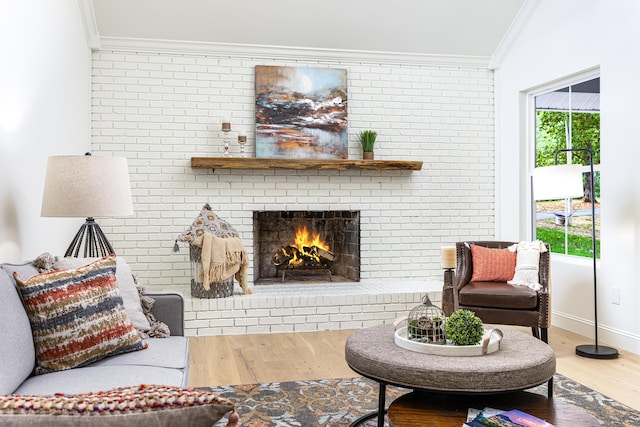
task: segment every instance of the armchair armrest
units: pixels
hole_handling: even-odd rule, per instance
[[[184,336],[184,300],[181,294],[177,293],[162,292],[162,293],[145,292],[146,295],[156,300],[151,310],[151,312],[155,318],[168,326],[172,336]]]
[[[550,256],[551,252],[549,243],[545,243],[546,250],[548,251],[540,253],[539,270],[539,281],[543,288],[543,292],[550,293]]]

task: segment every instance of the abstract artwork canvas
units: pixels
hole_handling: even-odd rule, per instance
[[[256,66],[256,158],[301,158],[324,159],[348,159],[347,122],[347,70],[323,68],[270,66]]]

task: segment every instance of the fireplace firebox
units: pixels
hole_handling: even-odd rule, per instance
[[[291,283],[301,281],[360,281],[360,211],[255,211],[253,215],[254,239],[254,276],[256,285],[274,283]]]

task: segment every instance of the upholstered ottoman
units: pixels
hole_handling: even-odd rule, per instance
[[[394,344],[394,326],[389,324],[367,328],[357,331],[348,338],[345,348],[345,357],[348,364],[353,370],[363,376],[377,381],[380,385],[379,407],[378,414],[379,420],[383,418],[386,386],[388,384],[413,389],[452,393],[494,393],[527,389],[548,382],[548,395],[552,396],[552,379],[555,372],[556,364],[554,351],[544,342],[530,335],[507,329],[503,329],[504,336],[498,351],[487,355],[459,357],[428,355],[404,349]]]

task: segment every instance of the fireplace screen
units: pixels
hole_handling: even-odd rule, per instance
[[[360,277],[360,235],[359,212],[355,211],[254,211],[254,273],[256,284],[276,283],[302,281],[358,281]]]

